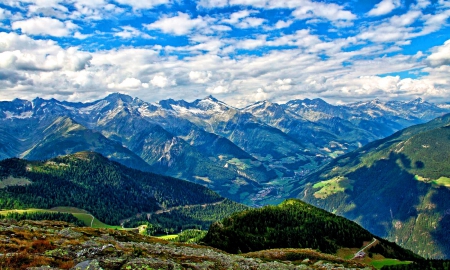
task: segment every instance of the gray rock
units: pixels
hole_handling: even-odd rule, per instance
[[[102,268],[97,260],[87,260],[89,261],[84,261],[79,263],[74,267],[70,270],[103,270],[103,268]]]
[[[81,237],[84,234],[77,232],[74,231],[70,228],[64,228],[66,229],[62,229],[58,234],[59,235],[66,238],[73,239]]]

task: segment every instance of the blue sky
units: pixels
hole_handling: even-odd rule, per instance
[[[239,108],[261,100],[284,102],[292,99],[320,97],[332,103],[342,103],[376,98],[410,100],[418,97],[435,102],[450,101],[450,0],[285,0],[76,0],[0,0],[0,100],[10,100],[16,98],[31,99],[38,96],[73,101],[89,101],[103,97],[109,93],[120,92],[151,102],[169,98],[191,100],[211,95]]]

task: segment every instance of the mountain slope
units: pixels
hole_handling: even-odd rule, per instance
[[[177,179],[131,169],[111,161],[100,155],[92,152],[81,152],[75,154],[56,158],[46,161],[29,161],[18,159],[7,159],[0,162],[0,174],[2,186],[0,190],[0,209],[49,208],[61,206],[69,206],[84,209],[90,212],[100,220],[109,224],[119,224],[119,220],[124,219],[143,212],[150,213],[163,209],[178,206],[217,203],[221,202],[225,199],[205,187]],[[221,210],[225,213],[234,207],[229,207]]]
[[[419,259],[420,257],[409,251],[401,248],[395,244],[381,239],[374,240],[373,235],[355,223],[344,218],[334,215],[298,200],[290,199],[277,206],[268,206],[258,209],[252,209],[234,214],[219,223],[214,223],[203,240],[205,243],[232,253],[248,252],[274,248],[308,248],[317,249],[323,252],[332,254],[341,248],[360,248],[365,241],[377,243],[372,249],[387,257],[409,260]]]
[[[312,121],[308,120],[299,114],[290,109],[289,105],[281,105],[265,101],[254,104],[243,109],[243,111],[250,113],[268,125],[278,128],[291,137],[301,141],[312,149],[317,148],[322,150],[322,154],[336,156],[348,152],[348,149],[354,149],[376,139],[374,135],[354,125],[349,122],[338,117],[330,117],[323,121]]]
[[[332,212],[356,221],[372,232],[380,236],[387,237],[423,256],[435,258],[450,258],[450,239],[447,233],[450,229],[449,202],[450,192],[450,115],[445,115],[425,124],[414,126],[401,131],[385,139],[373,142],[355,151],[337,158],[301,182],[295,194],[301,199]]]

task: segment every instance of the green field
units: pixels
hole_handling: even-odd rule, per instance
[[[450,178],[442,176],[435,180],[434,180],[420,176],[421,175],[415,175],[415,177],[414,178],[419,181],[421,181],[427,183],[432,183],[436,185],[441,186],[450,187]]]
[[[377,269],[381,269],[383,266],[394,265],[409,264],[412,262],[406,261],[401,261],[394,259],[383,259],[381,260],[375,260],[370,263],[371,265]]]
[[[328,180],[319,182],[314,185],[313,184],[313,188],[319,188],[321,189],[317,191],[314,193],[314,197],[323,199],[328,197],[329,196],[339,192],[343,192],[347,189],[351,189],[353,188],[351,180],[345,177],[339,176],[338,176]]]
[[[443,176],[438,179],[433,181],[432,182],[438,185],[443,186],[450,187],[450,178],[446,177],[443,177]]]
[[[23,213],[28,212],[28,213],[37,212],[54,212],[69,213],[74,215],[78,219],[82,221],[87,227],[91,227],[91,223],[93,228],[102,228],[119,229],[122,227],[118,226],[114,226],[108,225],[100,221],[86,211],[85,210],[72,207],[56,207],[51,209],[35,209],[13,210],[4,210],[0,211],[0,214],[5,215],[11,212]]]
[[[174,235],[168,235],[158,236],[156,237],[164,240],[171,240],[176,238],[179,236],[176,234]]]

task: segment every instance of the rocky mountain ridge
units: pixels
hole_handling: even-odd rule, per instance
[[[421,100],[410,102],[384,102],[376,101],[339,106],[331,105],[322,100],[296,100],[283,104],[260,102],[242,109],[234,108],[210,96],[194,102],[167,100],[152,104],[126,95],[116,93],[91,103],[74,103],[52,99],[48,100],[37,98],[32,101],[17,100],[0,102],[0,158],[21,157],[33,159],[45,159],[84,150],[96,151],[111,159],[133,168],[159,173],[184,179],[210,187],[224,196],[251,205],[281,202],[289,193],[291,184],[336,157],[407,126],[428,120],[449,110]]]

